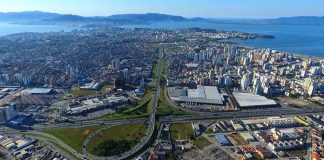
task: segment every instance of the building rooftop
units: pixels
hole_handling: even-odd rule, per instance
[[[49,93],[54,89],[46,88],[33,88],[27,92],[30,94],[45,94]]]
[[[198,85],[197,88],[198,89],[187,89],[187,96],[182,96],[186,94],[179,94],[178,91],[180,89],[175,89],[171,90],[171,96],[175,96],[174,97],[170,97],[174,100],[176,100],[186,102],[204,103],[209,104],[223,104],[224,99],[222,95],[218,92],[218,88],[215,86],[202,86]],[[185,93],[185,91],[182,91],[182,93]],[[178,96],[178,97],[176,96],[177,94]]]
[[[241,107],[257,106],[261,106],[276,105],[277,103],[273,100],[267,98],[263,96],[247,93],[237,93],[233,92],[233,96],[240,106]]]

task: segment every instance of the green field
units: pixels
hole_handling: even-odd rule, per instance
[[[161,63],[162,67],[161,65],[162,69],[161,67],[161,73],[162,75],[166,75],[168,72],[168,61],[164,58]]]
[[[152,102],[151,98],[153,94],[153,92],[154,86],[149,86],[145,91],[145,92],[143,96],[140,100],[136,100],[133,104],[125,106],[117,110],[116,113],[110,114],[100,117],[98,118],[100,119],[111,120],[126,119],[139,118],[146,117],[148,116],[153,105]],[[156,84],[156,76],[158,72],[158,65],[156,62],[153,66],[152,70],[153,80],[154,82],[152,83]]]
[[[175,107],[170,104],[169,103],[166,99],[165,95],[165,91],[166,87],[164,86],[167,84],[163,83],[163,76],[167,76],[166,75],[168,72],[168,63],[167,59],[163,58],[161,62],[161,76],[162,74],[161,83],[159,97],[159,105],[157,111],[157,116],[161,116],[178,115],[186,115],[191,114],[191,113],[184,111]]]
[[[150,82],[150,86],[155,86],[157,82],[157,76],[159,67],[158,69],[158,63],[154,63],[152,69],[152,73],[151,71],[152,75],[152,81]]]
[[[84,96],[88,96],[102,93],[106,91],[106,89],[111,88],[112,88],[113,85],[104,85],[99,89],[101,90],[82,90],[78,89],[70,90],[69,93],[76,97]]]
[[[128,113],[133,111],[137,109],[138,108],[139,108],[143,105],[152,97],[152,93],[153,87],[148,87],[145,91],[144,95],[143,96],[140,100],[134,101],[136,102],[130,105],[126,106],[125,107],[126,110],[123,111],[123,113]]]
[[[149,114],[149,110],[151,107],[149,106],[152,106],[151,101],[153,100],[149,99],[147,102],[133,110],[126,112],[119,113],[115,113],[107,115],[106,115],[101,119],[110,120],[127,119],[138,118],[147,117]]]
[[[167,101],[164,93],[165,91],[165,86],[161,86],[160,89],[159,99],[159,103],[157,111],[157,116],[161,116],[178,115],[187,115],[192,113],[189,113],[180,109],[174,107],[170,105]]]
[[[128,105],[124,107],[115,113],[106,115],[102,117],[99,118],[101,119],[111,120],[124,119],[138,118],[147,117],[149,114],[149,112],[152,107],[152,98],[151,100],[152,94],[152,87],[150,87],[146,90],[145,94],[142,99],[138,101],[131,105]]]
[[[204,148],[206,146],[210,145],[211,143],[205,138],[201,136],[197,138],[198,139],[193,140],[193,145],[194,145],[200,149]]]
[[[101,133],[94,137],[89,143],[87,147],[88,151],[91,153],[95,153],[94,151],[95,147],[102,143],[106,141],[113,140],[118,142],[119,141],[134,141],[138,142],[144,136],[147,129],[147,125],[142,123],[140,124],[132,124],[116,126],[109,128],[105,130]]]
[[[193,135],[194,137],[193,127],[192,129],[192,124],[190,123],[176,123],[178,124],[173,124],[170,126],[171,138],[174,140],[187,140],[192,139]]]
[[[50,130],[44,131],[44,132],[54,136],[56,137],[76,150],[76,151],[81,152],[82,150],[82,144],[86,137],[95,131],[103,127],[104,126],[91,126],[89,127],[73,128],[69,128]]]

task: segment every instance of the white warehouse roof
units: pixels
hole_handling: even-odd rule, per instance
[[[273,100],[267,98],[263,96],[247,93],[239,93],[233,92],[233,95],[236,100],[240,106],[241,107],[257,106],[261,106],[276,105],[277,103]]]
[[[27,92],[30,94],[46,94],[50,93],[53,89],[49,88],[33,88]]]
[[[224,99],[222,95],[218,92],[218,88],[215,86],[202,86],[198,85],[197,88],[198,89],[187,89],[188,96],[170,97],[174,100],[176,100],[184,102],[193,102],[197,103],[216,104],[223,104]],[[171,93],[171,95],[177,95]],[[177,90],[172,90],[175,91]]]

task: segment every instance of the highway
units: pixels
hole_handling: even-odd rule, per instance
[[[162,63],[161,65],[163,55],[163,51],[161,50],[160,49],[158,65],[158,70],[156,78],[157,78],[156,86],[155,87],[156,89],[152,97],[154,102],[149,115],[150,115],[148,119],[144,119],[128,120],[128,122],[122,121],[118,121],[117,123],[121,123],[124,124],[130,123],[143,122],[144,121],[148,123],[148,127],[146,132],[144,138],[140,140],[140,142],[136,145],[129,151],[122,153],[122,154],[109,157],[101,157],[93,155],[87,152],[86,147],[89,141],[98,134],[102,132],[105,128],[99,130],[87,137],[87,138],[83,144],[83,155],[87,157],[87,159],[96,160],[113,160],[130,159],[128,158],[135,154],[147,144],[152,137],[154,132],[156,119],[155,118],[157,110],[158,104],[158,100],[160,92],[160,88],[161,68]],[[94,123],[104,124],[107,125],[107,121],[94,121]],[[92,123],[86,122],[84,122],[87,123],[84,125],[88,125]],[[116,123],[113,123],[113,125],[116,125]]]
[[[155,124],[155,117],[150,116],[150,118],[142,118],[127,120],[94,120],[84,121],[76,123],[69,123],[47,124],[36,125],[28,129],[24,130],[15,129],[7,127],[2,127],[0,133],[5,134],[33,134],[33,136],[37,136],[43,139],[45,137],[52,141],[56,141],[58,145],[64,148],[78,157],[84,159],[126,159],[144,146],[153,135]],[[84,150],[82,155],[63,142],[54,137],[47,134],[42,133],[41,131],[59,128],[76,128],[86,126],[102,125],[109,126],[128,124],[135,123],[143,123],[149,121],[152,127],[148,129],[145,137],[141,140],[139,144],[134,147],[134,150],[122,154],[118,157],[96,157],[88,154]],[[182,116],[173,116],[159,117],[157,121],[165,123],[176,123],[190,121],[194,121],[219,120],[231,118],[250,118],[255,117],[278,116],[285,116],[304,115],[319,114],[324,113],[324,109],[322,106],[321,108],[305,109],[288,109],[282,108],[270,109],[248,110],[239,111],[231,112],[222,112],[211,114],[192,115]],[[89,141],[92,137],[88,137],[85,141]],[[153,113],[156,112],[156,109],[151,112]],[[157,104],[153,107],[156,108]],[[87,142],[83,143],[86,144]]]
[[[155,127],[155,123],[158,121],[164,123],[175,123],[191,121],[221,120],[231,118],[241,118],[274,116],[297,115],[309,115],[315,113],[317,114],[324,113],[324,107],[302,109],[286,108],[255,109],[253,110],[245,110],[229,112],[212,112],[208,113],[204,112],[198,112],[194,115],[174,116],[156,117],[158,102],[160,91],[161,65],[163,54],[163,50],[160,50],[158,67],[158,71],[156,76],[157,80],[155,86],[155,91],[152,97],[153,105],[150,111],[149,117],[145,118],[130,119],[116,120],[99,120],[77,121],[72,122],[68,123],[54,123],[38,124],[30,127],[28,126],[23,126],[20,128],[15,129],[7,127],[2,127],[0,133],[7,134],[33,134],[34,136],[38,136],[42,138],[47,138],[53,141],[57,141],[57,144],[66,149],[77,157],[83,159],[101,160],[112,159],[128,159],[133,156],[149,142],[153,135]],[[94,136],[98,134],[105,129],[111,126],[128,124],[133,123],[148,123],[148,128],[143,139],[139,140],[141,141],[129,151],[121,154],[117,156],[107,157],[100,157],[89,154],[85,149],[88,143]],[[61,141],[55,137],[47,134],[42,133],[41,131],[62,128],[76,128],[88,126],[93,126],[95,125],[105,125],[106,127],[97,131],[93,134],[89,135],[83,143],[83,147],[82,154],[78,153],[72,148]]]
[[[158,117],[158,121],[168,123],[178,122],[193,121],[216,120],[224,119],[229,118],[240,118],[259,117],[287,115],[304,115],[319,114],[324,113],[324,109],[322,106],[321,108],[307,109],[288,109],[280,108],[270,109],[248,110],[229,112],[221,112],[210,114],[211,113],[196,115],[172,116]],[[35,125],[26,129],[19,129],[22,130],[35,130],[40,131],[53,129],[64,128],[77,128],[86,126],[103,125],[109,126],[116,125],[121,125],[134,123],[138,123],[149,122],[147,121],[153,122],[154,119],[150,118],[136,118],[138,119],[110,120],[93,120],[71,123],[55,123],[41,124]],[[8,127],[4,127],[0,132],[12,131],[18,129],[13,129]]]

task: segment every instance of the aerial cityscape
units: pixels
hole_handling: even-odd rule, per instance
[[[156,1],[140,0],[136,3],[129,0],[123,2],[94,0],[82,0],[60,1],[42,0],[10,1],[0,0],[0,160],[180,160],[259,160],[270,159],[293,160],[324,160],[324,2],[317,0],[311,2],[284,0],[240,2],[233,0],[207,1],[189,0],[186,4],[177,0]],[[174,5],[180,6],[175,10]],[[254,11],[249,10],[257,6]]]

